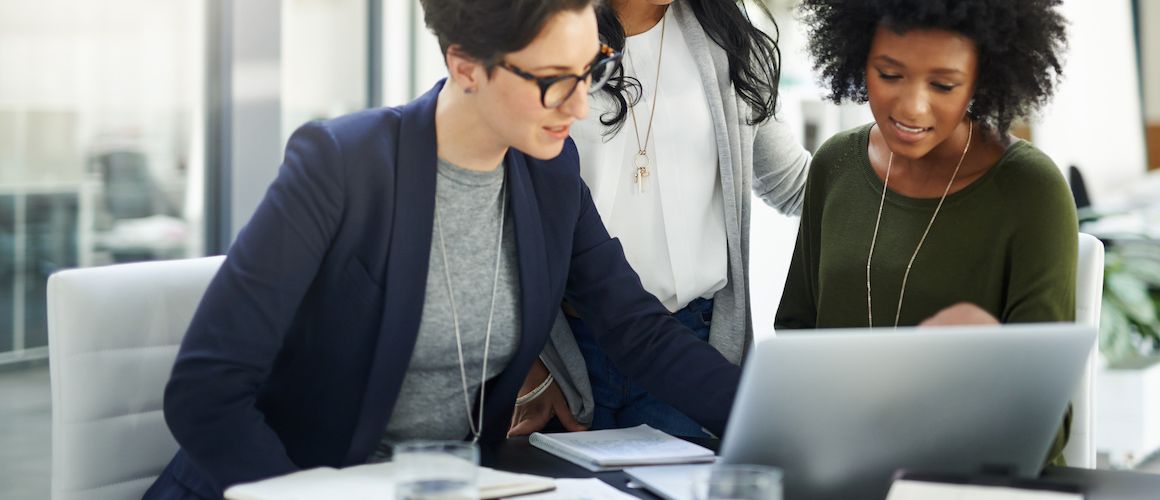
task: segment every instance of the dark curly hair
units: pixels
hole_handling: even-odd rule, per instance
[[[778,46],[778,27],[765,4],[760,1],[755,5],[772,23],[772,35],[763,32],[752,23],[739,0],[679,0],[686,2],[710,39],[724,50],[727,56],[730,80],[741,99],[748,104],[751,111],[748,121],[750,125],[766,121],[775,114],[780,74],[780,50]],[[609,128],[605,135],[613,135],[623,126],[630,106],[636,104],[640,97],[641,86],[635,78],[625,76],[622,65],[602,89],[614,100],[614,108],[600,117],[601,123]],[[596,9],[600,34],[604,41],[617,51],[624,50],[626,36],[623,27],[609,1]]]
[[[866,80],[866,63],[873,37],[879,24],[901,34],[911,29],[943,29],[961,34],[973,40],[978,50],[978,71],[975,90],[968,114],[973,120],[1002,134],[1008,131],[1013,120],[1027,116],[1049,100],[1062,74],[1061,54],[1066,47],[1066,21],[1056,9],[1062,0],[802,0],[798,7],[809,34],[808,48],[823,85],[829,88],[828,98],[836,102],[847,100],[864,104],[868,99]]]

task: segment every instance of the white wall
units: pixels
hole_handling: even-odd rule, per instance
[[[414,82],[415,96],[425,93],[437,80],[447,76],[447,68],[436,37],[427,29],[423,19],[423,13],[421,8],[414,9],[415,17],[415,73],[412,77]]]
[[[280,0],[247,0],[238,2],[226,2],[232,18],[228,59],[231,63],[230,126],[230,169],[227,181],[229,220],[228,234],[231,242],[243,226],[248,222],[275,176],[282,157],[284,141],[282,137],[282,83],[283,79],[282,24],[283,8]]]
[[[199,126],[190,120],[200,103],[190,98],[200,94],[203,71],[201,52],[203,34],[199,6],[193,2],[163,2],[147,0],[122,0],[103,2],[0,0],[0,135],[0,182],[72,182],[82,177],[87,155],[112,148],[127,148],[145,152],[154,175],[166,186],[179,177],[177,166],[190,152],[190,133]],[[189,174],[201,176],[200,164]]]
[[[283,0],[282,31],[282,136],[284,140],[303,123],[313,119],[333,117],[359,110],[365,107],[367,94],[367,0]]]
[[[1160,122],[1160,1],[1152,0],[1142,0],[1140,4],[1140,24],[1143,73],[1146,119],[1150,122]]]
[[[411,37],[410,29],[413,12],[420,9],[417,0],[406,1],[402,0],[386,0],[383,5],[382,32],[383,104],[387,106],[396,106],[405,103],[411,99],[410,84]]]
[[[1064,169],[1074,164],[1083,172],[1093,201],[1097,206],[1113,200],[1145,172],[1142,106],[1139,97],[1130,0],[1110,0],[1095,2],[1088,0],[1065,0],[1061,10],[1069,21],[1069,50],[1064,70],[1064,79],[1053,101],[1033,123],[1033,142]]]

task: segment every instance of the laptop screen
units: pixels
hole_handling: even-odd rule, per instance
[[[986,468],[1005,468],[1022,477],[1038,475],[1054,437],[1061,426],[1070,395],[1095,344],[1095,327],[1055,323],[972,327],[817,330],[785,332],[756,345],[749,354],[722,446],[721,462],[774,465],[784,470],[786,498],[836,499],[885,498],[894,470],[905,469],[970,474]]]

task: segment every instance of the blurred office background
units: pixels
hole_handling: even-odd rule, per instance
[[[46,278],[58,269],[223,253],[260,199],[279,165],[285,140],[300,123],[366,108],[403,103],[426,90],[444,72],[437,44],[424,27],[417,0],[38,0],[0,0],[0,499],[48,498],[51,435],[45,300]],[[1049,153],[1062,168],[1077,166],[1092,204],[1086,230],[1123,240],[1151,242],[1160,232],[1160,174],[1148,174],[1160,166],[1160,3],[1148,0],[1064,1],[1072,26],[1065,81],[1051,107],[1016,131]],[[792,0],[769,0],[780,27],[783,69],[779,119],[789,123],[810,150],[836,132],[871,120],[863,106],[837,106],[822,100],[804,49],[804,35],[793,14]],[[760,336],[769,336],[798,222],[757,204],[753,220],[752,275],[754,322]],[[1147,459],[1160,443],[1159,423],[1132,440],[1139,445],[1110,449],[1102,463],[1109,466],[1155,468]],[[1150,375],[1154,398],[1115,417],[1160,422],[1160,375]],[[1143,357],[1155,353],[1146,331],[1148,319],[1129,316],[1127,344]],[[1127,273],[1149,297],[1160,297],[1160,283]],[[1145,246],[1144,259],[1160,260],[1160,255]]]

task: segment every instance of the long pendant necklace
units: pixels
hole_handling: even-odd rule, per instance
[[[471,406],[459,323],[445,245],[444,235],[437,199],[435,208],[436,222],[439,234],[440,249],[453,321],[465,405],[470,430],[473,435],[473,443],[477,443],[480,438],[483,422],[487,366],[490,341],[502,251],[504,224],[506,184],[501,180],[501,185],[499,199],[499,225],[496,248],[496,258],[491,301],[486,328],[480,385],[480,400],[478,416],[478,420],[473,421],[471,414]]]
[[[969,128],[967,141],[962,154],[944,191],[906,267],[902,281],[893,326],[897,328],[906,288],[907,281],[913,264],[917,255],[922,247],[937,216],[956,178],[960,168],[970,147],[973,134],[973,122],[969,122]],[[868,312],[868,326],[873,328],[873,311],[871,287],[871,265],[883,210],[884,201],[890,176],[894,154],[892,150],[889,158],[872,238],[866,266],[866,281]]]
[[[638,150],[633,160],[633,178],[636,185],[638,194],[643,194],[645,179],[650,175],[649,171],[650,159],[647,153],[648,142],[651,135],[653,120],[655,116],[656,104],[659,97],[659,78],[663,53],[666,16],[662,16],[661,21],[660,47],[658,51],[656,75],[654,81],[654,94],[651,106],[650,114],[643,143],[641,139],[633,105],[628,108],[632,119]],[[631,64],[631,58],[628,53],[626,44],[625,54]]]

